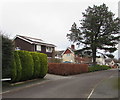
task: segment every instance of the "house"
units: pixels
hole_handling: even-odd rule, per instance
[[[105,61],[106,65],[110,66],[110,67],[114,68],[118,67],[115,65],[119,62],[118,61],[117,59],[106,59]]]
[[[71,45],[71,49],[69,46],[62,54],[62,58],[63,62],[70,62],[74,63],[75,61],[75,55],[74,51],[75,51],[74,45]]]
[[[61,50],[63,51],[55,51],[55,58],[60,59],[62,59],[62,53],[65,51]]]
[[[99,56],[101,57],[96,57],[96,60],[97,64],[101,65],[105,65],[105,57],[103,56]]]
[[[91,59],[90,58],[86,56],[87,57],[82,57],[82,53],[78,52],[80,53],[75,53],[79,50],[76,50],[74,45],[71,45],[71,47],[68,47],[62,54],[62,58],[63,62],[67,62],[78,63],[90,63],[91,61]]]
[[[16,35],[16,36],[13,41],[14,41],[15,49],[16,50],[23,50],[37,52],[43,53],[47,54],[48,57],[52,57],[54,55],[55,47],[57,47],[53,44],[51,44],[47,43],[40,39],[30,37],[18,35]]]

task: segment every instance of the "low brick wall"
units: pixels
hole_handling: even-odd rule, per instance
[[[88,65],[86,64],[73,64],[59,63],[48,63],[48,73],[52,74],[61,75],[65,75],[65,76],[69,75],[73,75],[83,73],[88,72]]]

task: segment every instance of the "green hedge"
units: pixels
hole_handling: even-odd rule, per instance
[[[22,73],[21,80],[28,80],[32,78],[34,70],[34,64],[33,59],[31,55],[28,51],[18,51],[19,56],[21,61],[22,69]]]
[[[33,78],[38,78],[40,75],[41,69],[41,65],[39,59],[38,53],[36,52],[32,52],[29,54],[31,54],[33,58],[34,66]]]
[[[14,82],[15,82],[15,81],[17,74],[16,68],[16,64],[14,56],[13,57],[13,58],[11,62],[11,81]]]
[[[11,64],[11,80],[12,78],[11,82],[15,82],[27,80],[37,78],[43,78],[46,74],[48,70],[47,59],[47,55],[42,53],[35,52],[21,51],[14,51],[13,56],[14,54]]]
[[[38,53],[38,55],[40,62],[41,67],[40,78],[43,78],[46,74],[48,71],[48,66],[47,55],[42,53]]]
[[[19,81],[20,81],[22,74],[22,69],[21,62],[20,58],[18,54],[18,51],[16,51],[15,50],[14,55],[16,66],[16,72],[17,76],[16,74],[16,79],[14,80]]]
[[[105,65],[97,65],[95,66],[91,66],[88,68],[89,72],[92,72],[97,71],[110,69],[110,67]]]

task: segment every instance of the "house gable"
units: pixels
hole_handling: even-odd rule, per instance
[[[34,51],[34,45],[22,39],[17,37],[17,39],[16,37],[14,41],[15,47],[16,49],[17,47],[21,50]]]
[[[75,53],[69,48],[67,48],[62,54],[62,55],[71,53]]]
[[[72,53],[68,48],[64,53],[65,54]]]

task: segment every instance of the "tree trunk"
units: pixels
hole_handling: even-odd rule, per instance
[[[92,53],[93,65],[96,65],[96,47],[93,47],[92,49]]]

